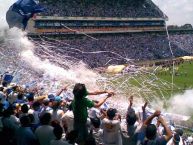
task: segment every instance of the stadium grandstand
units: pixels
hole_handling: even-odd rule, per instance
[[[50,2],[46,0],[41,0],[42,5],[45,5],[48,10],[44,14],[44,15],[49,16],[58,16],[79,17],[109,17],[130,18],[142,18],[146,17],[151,18],[164,18],[165,16],[161,10],[150,0],[74,0],[70,1],[64,0],[60,0],[56,2],[51,0]]]
[[[136,1],[132,0],[125,1],[121,0],[112,1],[108,0],[106,1],[102,0],[98,1],[92,0],[93,1],[81,0],[74,0],[72,1],[59,1],[55,2],[49,1],[40,1],[40,3],[46,7],[47,11],[41,14],[42,16],[36,16],[30,24],[28,28],[31,33],[46,34],[66,34],[72,34],[77,31],[77,32],[94,33],[115,33],[132,32],[155,31],[165,31],[165,20],[167,20],[167,16],[150,0],[140,0]]]
[[[120,64],[127,63],[129,59],[142,60],[149,60],[171,58],[171,53],[169,47],[169,43],[166,31],[166,22],[169,18],[150,0],[107,0],[80,0],[64,1],[60,0],[56,2],[51,0],[49,1],[45,1],[41,0],[40,2],[48,11],[35,16],[29,23],[28,28],[29,35],[37,37],[38,36],[44,36],[48,37],[53,36],[58,38],[61,37],[63,43],[68,44],[72,47],[80,50],[83,54],[73,53],[67,53],[69,48],[62,44],[58,45],[58,52],[61,54],[66,54],[70,56],[75,57],[80,60],[82,60],[91,67],[100,67],[115,64]],[[191,54],[191,52],[178,46],[175,42],[170,43],[174,49],[174,55],[178,57]],[[92,52],[103,52],[101,53],[90,53]],[[42,54],[41,49],[39,54]],[[86,52],[89,52],[89,56]]]

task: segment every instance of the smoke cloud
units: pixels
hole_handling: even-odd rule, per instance
[[[96,87],[96,81],[98,77],[98,74],[87,68],[85,64],[80,62],[78,65],[69,64],[69,69],[65,69],[61,67],[56,64],[50,62],[49,59],[42,59],[41,56],[39,57],[35,55],[36,48],[37,48],[33,42],[28,39],[25,32],[21,31],[20,29],[14,28],[9,30],[8,25],[6,21],[6,13],[9,8],[16,0],[0,0],[0,34],[1,46],[0,51],[1,51],[0,55],[1,57],[0,72],[4,72],[7,71],[6,68],[10,68],[7,70],[14,71],[14,69],[20,70],[18,71],[22,74],[20,74],[20,76],[25,75],[21,73],[25,73],[26,73],[25,77],[29,76],[28,77],[30,81],[36,78],[37,77],[32,75],[34,74],[40,74],[46,76],[49,80],[56,79],[65,82],[75,83],[79,82],[84,83],[89,86]],[[49,54],[52,55],[52,59],[53,59],[55,54]],[[60,60],[63,61],[67,61],[65,60]],[[68,65],[68,60],[67,63]]]
[[[170,105],[168,109],[166,110],[169,112],[179,114],[186,115],[190,115],[190,117],[193,113],[193,90],[188,90],[183,93],[185,94],[180,94],[176,95],[173,97],[168,101]]]

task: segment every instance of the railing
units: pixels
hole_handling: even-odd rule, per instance
[[[123,27],[125,28],[121,28],[105,27],[107,28],[103,27],[98,27],[100,28],[85,28],[69,29],[71,30],[64,28],[60,29],[52,28],[48,29],[50,28],[45,29],[47,28],[37,29],[34,31],[37,33],[56,33],[54,32],[60,33],[60,32],[62,33],[67,32],[65,33],[74,32],[75,33],[80,32],[89,33],[93,33],[97,32],[95,33],[101,32],[99,33],[112,32],[122,32],[126,31],[127,32],[132,31],[130,32],[139,31],[162,31],[165,29],[161,27],[146,27],[136,28],[138,27],[133,28]]]
[[[63,17],[47,16],[37,16],[32,19],[37,20],[90,20],[105,21],[103,20],[108,21],[143,21],[147,20],[154,21],[165,21],[165,19],[163,18],[147,18],[149,17],[145,18],[130,18],[114,17]]]

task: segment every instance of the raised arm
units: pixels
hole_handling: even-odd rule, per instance
[[[167,125],[167,124],[164,119],[160,116],[159,116],[158,120],[162,125],[163,126],[165,131],[166,131],[166,135],[164,136],[166,141],[168,142],[172,137],[172,133],[168,126]]]
[[[65,86],[56,93],[56,96],[60,96],[62,92],[67,90],[67,87],[70,85],[67,85]]]
[[[114,92],[108,91],[95,91],[93,92],[88,92],[88,95],[98,95],[107,93],[110,94],[114,95]]]
[[[148,104],[148,102],[144,102],[146,103],[142,106],[142,122],[144,122],[147,118],[146,108]]]
[[[106,96],[106,97],[102,99],[97,102],[94,103],[94,107],[97,108],[99,108],[105,101],[106,103],[106,100],[112,96],[112,94],[108,94],[108,96]]]
[[[152,120],[156,117],[160,116],[161,112],[161,111],[158,110],[156,111],[144,121],[144,125],[146,126],[150,124],[151,124]]]

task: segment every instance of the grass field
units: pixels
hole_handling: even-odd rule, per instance
[[[193,89],[193,62],[184,62],[177,66],[175,66],[175,73],[173,77],[173,84],[175,85],[172,85],[172,67],[170,68],[163,68],[160,66],[155,72],[154,70],[157,66],[152,68],[148,68],[148,70],[136,72],[132,74],[119,75],[112,78],[112,76],[108,77],[111,79],[109,80],[110,84],[109,85],[115,87],[113,88],[121,89],[125,94],[125,96],[133,95],[135,96],[139,96],[145,99],[150,100],[160,98],[165,100],[166,101],[172,96],[176,94],[182,93],[186,90],[191,89]]]
[[[193,89],[193,62],[183,62],[185,63],[178,65],[180,66],[175,66],[175,71],[174,80],[173,78],[174,82],[174,83],[176,87],[174,87],[174,91],[173,94],[179,93],[183,93],[185,90],[189,89]],[[168,82],[172,82],[172,78],[171,74],[172,70],[166,70],[168,71],[162,70],[160,71],[156,74],[158,78],[168,81]]]

